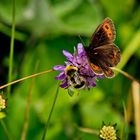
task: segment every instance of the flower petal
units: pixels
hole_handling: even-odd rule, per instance
[[[67,88],[68,86],[68,84],[66,80],[59,86],[62,88]]]
[[[62,72],[56,77],[54,78],[57,80],[63,80],[67,77],[66,76],[64,72]]]
[[[57,70],[61,71],[59,75],[54,79],[59,80],[61,80],[62,83],[60,85],[61,88],[65,88],[66,89],[71,87],[71,82],[69,82],[67,78],[68,78],[65,74],[65,68],[69,65],[71,65],[78,68],[77,75],[78,73],[79,77],[84,78],[86,83],[86,87],[84,87],[90,89],[92,87],[96,86],[96,82],[97,78],[102,78],[105,76],[101,75],[96,75],[92,70],[89,64],[85,49],[84,48],[82,43],[78,43],[80,44],[77,44],[77,49],[75,49],[74,54],[72,54],[69,52],[65,50],[63,50],[63,53],[67,60],[66,59],[65,66],[60,65],[54,66],[53,70]],[[73,85],[72,87],[74,88]]]
[[[67,66],[73,64],[71,62],[65,61],[65,65]]]
[[[91,86],[94,87],[96,86],[96,82],[93,82]]]
[[[103,79],[104,77],[104,75],[97,75],[97,77]]]
[[[58,70],[63,71],[64,70],[66,66],[58,65],[57,65],[53,67],[54,70]]]
[[[84,55],[85,55],[85,51],[82,43],[78,43],[77,47],[78,55],[81,55],[79,56]]]
[[[66,56],[68,60],[72,61],[73,57],[73,55],[67,51],[65,50],[63,50],[63,54]]]

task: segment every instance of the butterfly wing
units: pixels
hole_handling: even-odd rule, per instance
[[[93,54],[92,57],[90,61],[92,66],[92,64],[94,64],[98,65],[98,66],[107,77],[113,77],[114,74],[110,67],[114,67],[115,66],[119,63],[120,59],[120,51],[118,47],[114,44],[109,44],[105,45],[95,48],[93,52],[94,56]],[[92,69],[93,71],[95,70],[93,69]],[[95,73],[97,73],[96,70]]]
[[[106,18],[97,28],[94,34],[92,35],[91,42],[86,52],[87,52],[88,57],[91,68],[96,74],[103,74],[103,73],[108,77],[112,77],[114,76],[114,72],[112,71],[110,67],[116,66],[120,60],[120,51],[118,47],[114,44],[113,43],[116,37],[116,33],[114,25],[111,19],[110,18]]]
[[[91,42],[89,46],[90,50],[91,49],[104,45],[112,43],[115,39],[116,37],[116,33],[114,25],[111,19],[109,18],[105,18],[103,22],[99,25],[94,33],[91,38]]]
[[[93,70],[95,74],[102,75],[103,75],[103,71],[101,67],[96,63],[91,63],[90,61],[90,66],[92,70]]]
[[[106,66],[110,67],[114,67],[115,66],[119,63],[120,59],[120,51],[118,47],[114,44],[106,44],[108,45],[104,45],[94,49],[93,52],[94,56],[93,57],[94,60],[98,62],[99,65],[103,65],[105,62]],[[92,63],[92,60],[91,61]]]

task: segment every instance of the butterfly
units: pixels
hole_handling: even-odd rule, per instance
[[[90,66],[92,70],[95,74],[102,75],[104,74],[106,77],[111,78],[114,76],[114,73],[111,68],[112,67],[116,66],[119,63],[120,59],[120,49],[113,43],[116,37],[116,31],[113,23],[111,19],[109,18],[105,18],[103,21],[97,28],[93,34],[91,38],[91,41],[88,47],[85,48],[87,55]]]

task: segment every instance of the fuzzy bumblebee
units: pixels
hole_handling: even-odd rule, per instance
[[[81,76],[80,75],[78,71],[78,68],[74,66],[70,65],[68,65],[65,69],[65,73],[67,77],[69,85],[70,85],[70,88],[81,89],[83,89],[84,88],[86,83],[83,77]]]

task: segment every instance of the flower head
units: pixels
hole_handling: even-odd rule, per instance
[[[103,140],[117,140],[117,136],[116,132],[115,125],[103,125],[103,126],[100,130],[100,132],[99,137]]]
[[[81,88],[81,87],[85,89],[86,88],[90,89],[90,87],[92,87],[96,86],[96,79],[98,78],[102,78],[102,76],[101,75],[97,75],[92,71],[88,62],[87,56],[83,46],[80,42],[77,46],[77,51],[75,48],[74,54],[72,54],[65,50],[63,50],[63,53],[67,60],[65,63],[65,65],[60,65],[54,66],[54,68],[53,69],[57,71],[61,71],[59,75],[54,79],[59,80],[63,81],[62,82],[60,86],[60,87],[65,88],[76,88],[76,85]],[[71,71],[73,71],[72,75],[68,75],[67,72],[69,69],[71,72],[70,66],[73,70]]]
[[[0,95],[0,111],[6,107],[5,99],[2,98],[2,95]]]

